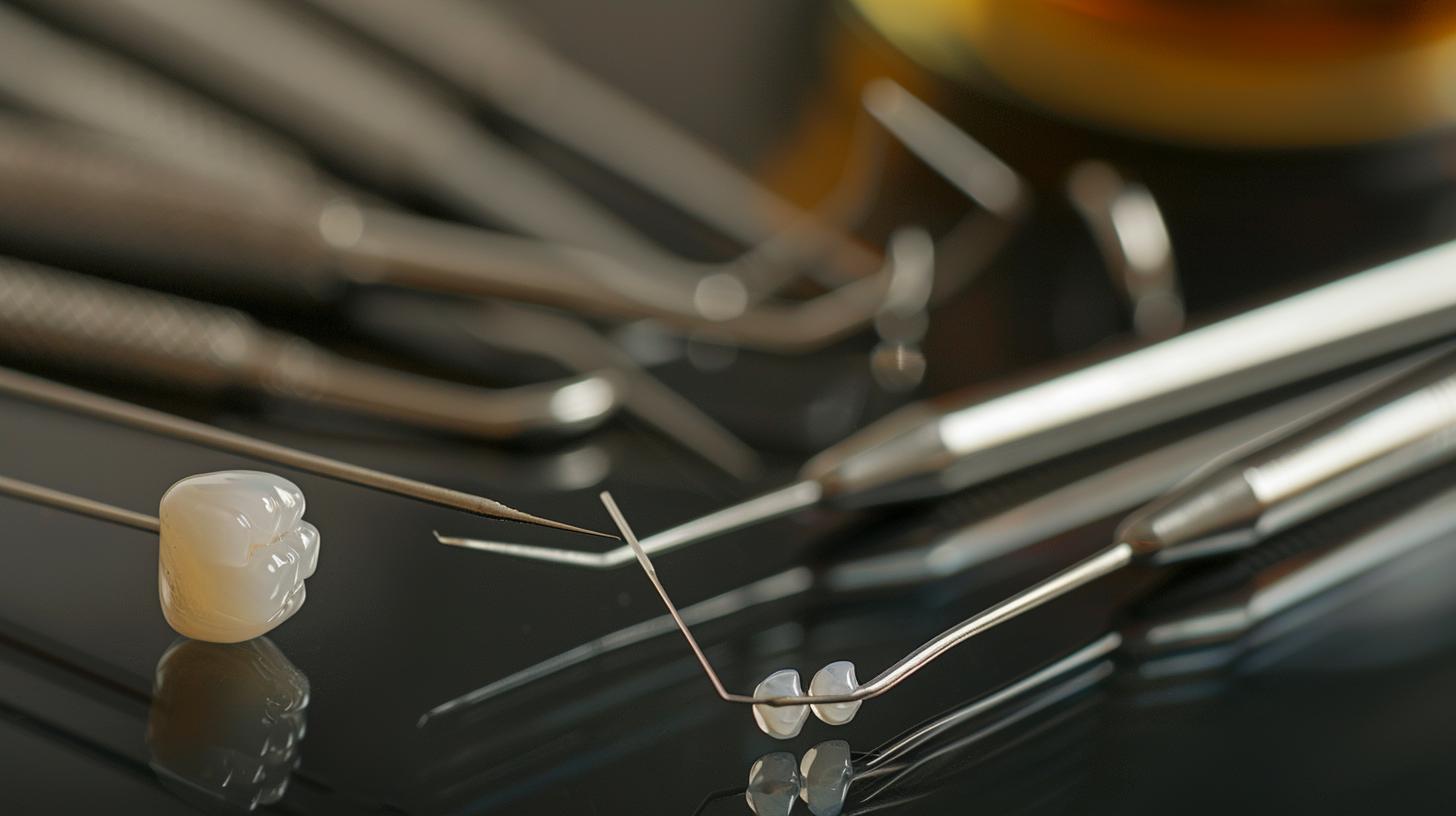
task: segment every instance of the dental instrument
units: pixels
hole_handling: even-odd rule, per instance
[[[1171,336],[1182,330],[1186,316],[1169,234],[1156,200],[1145,185],[1125,179],[1114,167],[1104,161],[1091,160],[1078,163],[1069,171],[1065,185],[1067,197],[1089,229],[1115,285],[1121,291],[1131,307],[1133,327],[1140,336],[1155,340]]]
[[[806,233],[803,239],[826,248],[825,256],[840,257],[847,268],[874,268],[877,264],[863,247],[736,168],[713,149],[628,96],[578,68],[524,26],[508,9],[460,0],[428,0],[412,10],[386,0],[308,0],[310,4],[389,47],[471,95],[669,203],[703,223],[749,247],[769,242],[790,223]]]
[[[660,554],[823,503],[855,507],[939,496],[1158,424],[1448,335],[1456,306],[1456,277],[1447,273],[1456,261],[1456,243],[1448,243],[1366,270],[1146,347],[987,398],[982,388],[912,404],[868,426],[808,461],[795,483],[647,537],[641,544],[648,554]],[[602,553],[440,535],[442,543],[522,558],[596,569],[613,569],[633,561],[633,553],[627,545]]]
[[[618,401],[612,384],[598,377],[575,377],[562,382],[495,391],[425,377],[341,357],[292,335],[263,327],[242,312],[9,259],[0,259],[0,336],[7,354],[74,368],[116,370],[165,384],[217,391],[243,388],[430,428],[486,438],[506,438],[529,434],[571,435],[597,426],[613,414]]]
[[[737,615],[752,609],[817,592],[838,595],[920,585],[962,574],[1041,542],[1128,511],[1168,490],[1204,463],[1244,441],[1280,430],[1335,402],[1372,391],[1432,357],[1427,352],[1334,383],[1109,466],[1083,478],[940,531],[922,544],[831,558],[823,565],[793,567],[682,608],[683,619],[693,627]],[[664,614],[593,639],[433,707],[419,718],[421,727],[431,720],[476,706],[593,659],[675,631],[671,616]]]
[[[691,287],[705,272],[732,271],[733,266],[689,261],[658,245],[601,204],[580,193],[524,151],[499,138],[477,123],[453,95],[424,75],[320,15],[298,5],[215,0],[180,2],[173,0],[128,0],[99,3],[88,0],[36,3],[36,9],[134,51],[291,134],[365,178],[388,187],[414,189],[475,218],[552,241],[601,253],[620,262],[618,274],[644,290],[670,283]]]
[[[32,402],[214,449],[270,462],[339,481],[477,515],[596,536],[610,535],[526,513],[491,499],[395,475],[284,446],[0,367],[0,393]],[[143,529],[151,529],[145,520],[123,511],[114,521]]]
[[[1127,519],[1115,534],[1117,543],[941,633],[868,682],[859,684],[848,661],[833,662],[817,673],[806,695],[794,669],[775,671],[749,695],[729,694],[673,605],[647,555],[608,494],[602,500],[722,699],[750,705],[763,731],[784,740],[796,736],[810,711],[830,725],[849,721],[863,701],[884,694],[940,656],[982,632],[1140,560],[1160,564],[1247,548],[1339,505],[1450,461],[1456,454],[1456,351],[1448,350],[1399,378],[1373,391],[1345,401],[1301,423],[1234,449]]]
[[[854,333],[879,311],[895,272],[891,266],[807,300],[752,303],[739,298],[731,309],[703,318],[704,292],[700,286],[638,286],[627,281],[623,264],[601,254],[393,211],[320,188],[295,188],[287,195],[269,196],[184,170],[147,153],[89,134],[70,133],[11,120],[0,120],[0,231],[10,241],[51,254],[87,254],[128,261],[190,289],[219,288],[307,303],[333,300],[353,286],[393,286],[465,296],[521,299],[613,318],[652,318],[684,331],[703,331],[732,342],[779,352],[806,352]]]
[[[270,195],[286,195],[295,188],[322,185],[344,190],[343,181],[327,178],[296,145],[218,104],[127,59],[62,32],[10,6],[0,4],[0,97],[15,107],[50,119],[133,140],[151,147],[170,162]]]

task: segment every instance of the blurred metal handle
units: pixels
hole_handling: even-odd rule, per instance
[[[321,183],[320,177],[299,147],[200,95],[189,92],[143,66],[54,29],[17,10],[0,5],[0,96],[18,107],[52,119],[135,140],[163,151],[169,161],[264,193],[277,194],[300,185]]]
[[[271,344],[269,334],[241,312],[99,281],[10,259],[0,261],[0,346],[7,356],[33,359],[91,371],[121,370],[130,375],[143,375],[159,382],[215,390],[253,380]]]
[[[608,418],[618,407],[619,395],[611,383],[593,375],[511,389],[493,390],[433,379],[341,358],[302,339],[261,327],[242,312],[8,259],[0,259],[0,353],[93,371],[118,371],[194,391],[248,387],[302,400],[326,404],[414,425],[489,438],[512,437],[527,433],[567,434],[588,430]]]
[[[322,195],[267,196],[180,170],[97,136],[0,119],[0,232],[9,242],[67,262],[81,255],[141,265],[127,272],[149,283],[234,295],[240,292],[309,300],[328,298],[343,283],[328,262],[331,250],[322,235]]]

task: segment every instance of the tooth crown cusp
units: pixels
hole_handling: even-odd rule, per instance
[[[302,519],[306,505],[299,487],[276,475],[252,471],[226,471],[193,476],[175,483],[162,498],[160,508],[159,594],[165,618],[180,634],[199,640],[227,643],[247,640],[268,632],[294,615],[306,600],[304,582],[316,569],[320,543],[318,529]]]
[[[777,707],[765,705],[753,705],[753,715],[761,730],[778,739],[791,739],[799,734],[808,716],[808,707],[803,705]],[[767,698],[787,696],[801,696],[803,692],[798,671],[784,668],[771,674],[755,688],[753,696],[757,698]]]
[[[849,661],[836,661],[825,666],[812,678],[809,691],[811,696],[843,695],[853,693],[858,687],[854,664]],[[812,705],[813,713],[822,721],[830,725],[843,725],[848,723],[854,718],[863,702],[858,700],[852,702],[821,704]]]

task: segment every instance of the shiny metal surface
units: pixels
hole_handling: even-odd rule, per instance
[[[1456,354],[1447,348],[1401,376],[1373,390],[1334,403],[1254,446],[1213,460],[1176,489],[1129,517],[1119,530],[1119,538],[1155,559],[1168,561],[1247,546],[1335,507],[1444,463],[1456,454]]]
[[[473,814],[688,813],[743,815],[744,770],[769,749],[802,754],[831,736],[862,750],[997,690],[1100,637],[1123,598],[1149,589],[1132,569],[984,633],[834,731],[812,722],[795,744],[776,744],[756,732],[741,708],[714,703],[690,654],[660,637],[641,639],[418,725],[429,708],[618,631],[676,631],[641,577],[560,570],[417,543],[420,533],[461,523],[449,510],[303,475],[313,516],[340,549],[310,584],[310,613],[279,629],[272,641],[308,684],[307,726],[285,792],[260,812]],[[1408,571],[1321,627],[1321,639],[1289,638],[1251,664],[1146,696],[1134,669],[1020,720],[1018,712],[1047,698],[1037,692],[946,732],[852,790],[844,812],[1036,814],[1448,812],[1456,794],[1450,773],[1450,688],[1456,680],[1448,566]],[[155,610],[155,564],[136,558],[137,533],[10,500],[1,502],[10,558],[0,593],[0,806],[17,813],[218,811],[153,768],[146,732],[156,674],[175,639]],[[1110,530],[1067,531],[942,582],[862,600],[801,591],[804,563],[852,557],[861,531],[885,545],[925,543],[907,528],[942,511],[938,504],[861,522],[830,507],[767,523],[660,565],[687,620],[728,687],[747,687],[773,668],[846,658],[880,667],[1014,587],[1105,542]],[[661,530],[742,497],[717,472],[629,422],[613,423],[584,444],[522,450],[329,422],[302,408],[240,413],[209,399],[175,399],[125,384],[110,392],[240,433],[586,521],[605,521],[594,494],[610,487],[640,529]],[[1361,258],[1448,238],[1438,217],[1383,187],[1354,207],[1341,174],[1300,202],[1264,203],[1261,187],[1215,170],[1176,182],[1150,175],[1178,243],[1192,314],[1200,319],[1248,292],[1301,283]],[[604,75],[693,88],[686,101],[710,112],[695,118],[669,92],[661,108],[725,145],[742,133],[743,98],[715,92],[728,85],[760,99],[813,74],[816,57],[800,30],[784,35],[783,15],[819,16],[772,0],[716,7],[648,0],[602,5],[545,0],[514,8],[566,54]],[[1086,319],[1118,314],[1115,298],[1048,316],[1045,304],[1069,297],[1068,282],[1105,279],[1093,256],[1074,273],[1059,266],[1079,254],[1080,224],[1058,232],[1042,219],[983,281],[987,290],[933,310],[926,394],[986,379],[1038,359],[1077,353],[1127,329]],[[5,398],[0,399],[0,471],[128,507],[144,507],[178,474],[238,465],[227,455]],[[801,456],[885,408],[836,380],[813,435],[791,435],[804,420],[772,410],[823,381],[788,390],[773,365],[745,352],[723,368],[697,370],[690,359],[647,358],[653,373],[764,447],[766,487],[791,480]],[[181,724],[233,732],[266,706],[255,688]],[[1398,150],[1400,170],[1362,168],[1361,178],[1444,180],[1442,172]],[[862,365],[858,345],[809,357],[814,374]],[[979,135],[1005,121],[973,110],[951,117]],[[174,664],[184,687],[216,689],[186,660]],[[722,597],[727,608],[759,599],[728,619],[692,610]],[[1029,139],[1016,166],[1056,144],[1043,131]],[[1031,330],[1054,320],[1068,332],[1041,346]],[[994,332],[1001,321],[1029,329],[1014,341]],[[771,106],[757,120],[786,128],[785,115]],[[866,803],[862,798],[905,769],[912,772]],[[538,544],[548,535],[523,528],[511,537]],[[964,749],[940,751],[986,732]]]
[[[160,533],[160,522],[157,517],[132,511],[8,477],[0,476],[0,494],[77,514],[118,524],[146,532]]]
[[[338,356],[301,338],[261,326],[243,312],[13,260],[0,263],[0,335],[12,356],[75,369],[107,370],[142,381],[153,380],[200,391],[241,387],[364,413],[390,421],[496,439],[532,433],[579,433],[599,425],[616,410],[618,400],[612,383],[598,376],[573,377],[563,382],[496,390],[432,379]]]
[[[593,535],[603,534],[522,512],[490,499],[379,471],[258,439],[10,370],[0,367],[0,390],[9,396],[139,429],[151,433],[271,462],[350,483],[470,513]]]

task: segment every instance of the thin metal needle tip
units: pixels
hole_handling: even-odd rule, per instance
[[[616,536],[532,515],[487,498],[367,468],[258,439],[5,368],[0,368],[0,392],[37,403],[218,450],[271,462],[329,478],[474,514],[612,539]]]
[[[721,698],[730,699],[729,694],[662,584],[648,555],[641,545],[609,492],[602,491],[600,498],[614,522],[632,550],[667,609],[675,623],[685,638],[718,694]]]
[[[614,540],[619,540],[619,536],[609,533],[601,532],[533,515],[491,500],[486,500],[491,506],[491,512],[485,514],[504,520],[513,521]]]
[[[814,505],[822,495],[822,486],[816,481],[802,481],[684,523],[655,534],[640,542],[643,550],[650,554],[657,554],[689,546]],[[633,563],[634,549],[626,544],[605,552],[593,553],[566,548],[537,546],[436,534],[440,543],[501,555],[591,569],[606,570]]]

